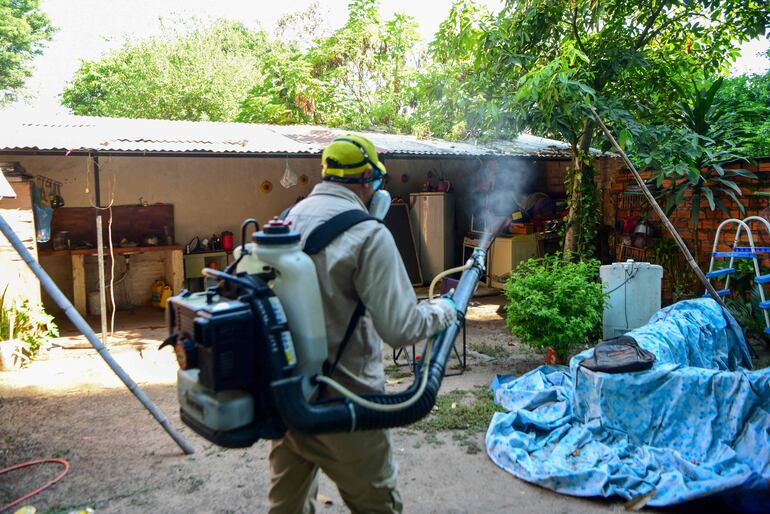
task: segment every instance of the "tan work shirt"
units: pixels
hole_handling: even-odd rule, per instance
[[[456,317],[455,309],[446,301],[418,302],[390,230],[377,221],[366,221],[353,226],[313,257],[318,274],[325,315],[329,357],[332,363],[359,299],[364,303],[366,310],[345,349],[333,377],[356,392],[384,391],[383,340],[394,348],[415,343],[434,335],[452,323]],[[301,245],[315,228],[339,213],[354,209],[368,210],[357,196],[346,187],[327,182],[317,184],[308,197],[292,208],[287,218],[302,235]]]

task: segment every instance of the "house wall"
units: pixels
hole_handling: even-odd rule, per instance
[[[320,180],[320,165],[318,157],[285,159],[281,158],[153,157],[116,157],[102,156],[100,160],[101,193],[103,206],[113,198],[115,205],[138,204],[141,198],[151,204],[157,202],[174,204],[176,243],[183,245],[197,235],[205,238],[228,229],[236,235],[236,244],[240,244],[240,223],[251,216],[262,224],[295,202],[299,196],[306,196]],[[393,196],[401,196],[408,200],[409,192],[420,192],[428,174],[451,181],[456,195],[455,254],[459,260],[463,237],[469,229],[470,215],[479,197],[473,191],[479,180],[479,171],[485,163],[476,158],[439,160],[398,158],[385,160],[389,175],[387,188]],[[19,161],[29,174],[46,176],[62,183],[62,195],[67,207],[87,207],[93,194],[93,173],[85,156],[43,156],[9,155],[2,160]],[[138,304],[150,297],[146,285],[163,273],[157,254],[139,254],[131,257],[131,274],[124,285],[117,286],[118,304]],[[563,197],[565,161],[516,159],[502,159],[501,168],[538,177],[538,189]],[[72,280],[69,257],[49,257],[41,257],[41,263],[68,297],[72,297]],[[287,164],[299,176],[305,174],[309,180],[308,184],[285,189],[279,183]],[[88,287],[94,289],[97,273],[95,257],[87,257],[85,262]],[[265,181],[272,182],[272,192],[260,192],[260,185]],[[125,266],[119,258],[116,267],[116,276],[120,276]],[[55,309],[44,293],[44,303]],[[87,187],[92,191],[90,195],[85,192]]]
[[[691,216],[692,205],[690,193],[684,196],[678,207],[668,217],[703,270],[708,269],[713,244],[718,226],[728,217],[718,208],[711,211],[705,198],[701,202],[696,246]],[[670,235],[649,206],[646,200],[637,195],[624,194],[626,187],[635,182],[630,172],[623,170],[617,174],[605,203],[605,212],[611,213],[612,222],[625,220],[630,217],[647,218],[655,229],[655,239],[669,239]],[[736,180],[743,193],[741,199],[746,211],[742,213],[734,202],[725,195],[715,192],[715,197],[721,199],[730,211],[730,217],[740,219],[750,216],[768,217],[767,211],[770,204],[766,196],[755,195],[754,191],[770,191],[770,160],[762,159],[758,163],[743,167],[752,171],[757,175],[758,180],[742,179]],[[655,248],[635,249],[622,245],[622,236],[616,233],[614,246],[617,260],[632,258],[638,261],[656,262],[661,256],[656,256]],[[770,235],[758,222],[750,225],[757,246],[770,246]],[[730,224],[723,229],[717,251],[728,251],[735,235],[735,225]],[[663,298],[665,302],[673,300],[673,284],[669,271],[664,269],[663,286]],[[693,283],[692,291],[701,291],[702,287],[695,280],[694,274],[690,274]],[[684,257],[678,253],[673,257],[678,260],[681,268],[686,268]],[[765,254],[759,256],[763,265],[770,266],[770,257]],[[643,179],[649,178],[650,172],[640,172]],[[747,246],[745,234],[740,244]],[[662,201],[661,206],[666,207]]]
[[[5,301],[10,302],[12,298],[20,300],[26,298],[34,302],[40,302],[40,289],[36,277],[4,236],[0,233],[0,289],[0,297],[5,293]],[[12,182],[11,185],[16,194],[16,198],[6,198],[0,199],[0,214],[10,226],[33,257],[37,259],[36,236],[32,207],[31,190],[31,182]]]
[[[726,195],[715,194],[715,197],[720,198],[730,211],[730,217],[742,219],[748,216],[760,216],[770,205],[768,197],[755,195],[754,191],[770,191],[770,161],[765,161],[749,166],[742,166],[757,174],[758,180],[741,179],[737,181],[743,192],[741,199],[746,209],[745,214],[741,213],[736,204]],[[669,237],[644,199],[639,205],[628,200],[628,195],[624,195],[624,189],[635,181],[629,172],[624,172],[619,174],[612,188],[613,194],[610,208],[615,210],[615,219],[621,220],[631,216],[643,217],[648,216],[654,224],[660,227],[661,236]],[[719,209],[710,210],[705,197],[701,204],[697,237],[699,244],[698,252],[692,252],[702,267],[708,266],[717,226],[728,217]],[[692,246],[693,236],[691,216],[692,202],[688,192],[678,208],[668,217],[687,244]],[[770,235],[761,225],[752,226],[756,244],[770,245]],[[735,225],[725,227],[720,238],[720,251],[726,251],[730,248],[724,243],[732,242],[735,232]],[[649,173],[642,172],[643,179],[649,177]]]

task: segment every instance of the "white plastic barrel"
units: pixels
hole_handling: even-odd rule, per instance
[[[653,314],[661,308],[661,289],[663,270],[661,266],[648,263],[629,261],[600,266],[600,276],[605,292],[609,294],[603,313],[603,338],[607,339],[619,336],[635,328],[645,325]]]
[[[239,246],[234,249],[234,257],[236,261],[240,260],[236,270],[237,273],[244,272],[251,275],[261,273],[265,271],[265,264],[256,255],[256,250],[257,246],[256,243],[247,243],[246,247],[249,253],[241,259],[241,256],[243,252],[243,247]]]
[[[297,359],[298,374],[304,376],[303,389],[306,397],[310,398],[316,392],[316,387],[311,384],[310,379],[321,372],[328,355],[324,312],[315,265],[310,257],[304,253],[298,242],[285,245],[272,245],[258,244],[255,252],[258,259],[275,270],[276,276],[271,285],[285,312],[292,337]]]

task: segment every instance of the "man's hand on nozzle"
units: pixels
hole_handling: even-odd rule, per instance
[[[440,300],[443,300],[449,303],[453,309],[453,310],[457,311],[457,307],[455,302],[451,296],[452,292],[449,293],[441,296]]]

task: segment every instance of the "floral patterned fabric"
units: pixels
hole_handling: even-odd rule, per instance
[[[648,506],[671,505],[718,493],[752,489],[749,496],[754,503],[767,501],[767,481],[770,477],[770,369],[750,371],[751,362],[743,335],[735,320],[710,298],[680,302],[657,312],[647,324],[627,334],[658,358],[650,371],[616,374],[593,372],[577,365],[594,351],[590,349],[572,358],[569,367],[543,366],[513,380],[494,380],[495,400],[510,412],[495,414],[486,436],[487,453],[496,464],[522,479],[569,495],[635,498],[652,492]],[[770,504],[764,503],[755,511],[770,511]]]

